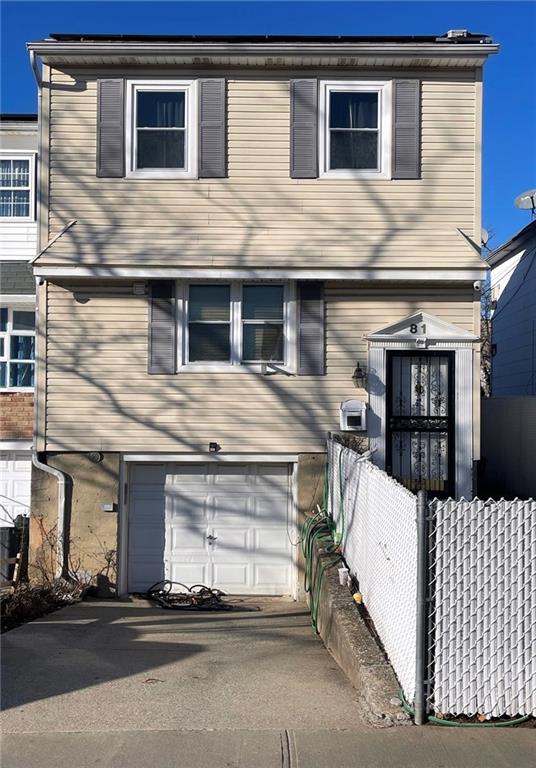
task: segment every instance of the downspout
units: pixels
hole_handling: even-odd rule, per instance
[[[54,477],[57,482],[57,503],[56,560],[55,575],[58,579],[65,574],[64,560],[67,549],[65,545],[66,495],[66,477],[64,473],[39,460],[38,453],[35,447],[32,451],[32,464],[38,469]],[[34,50],[29,50],[29,59],[36,83],[38,92],[38,107],[39,143],[38,164],[42,154],[41,113],[42,80],[37,63],[36,56]],[[36,219],[40,221],[40,204],[41,200],[40,187],[38,182],[37,187],[37,206]],[[39,312],[36,310],[36,337],[39,338]],[[35,432],[37,435],[37,401],[34,405],[35,415]],[[38,294],[38,279],[36,279],[36,297]],[[38,237],[40,241],[40,227],[38,225]],[[36,369],[40,360],[36,359]],[[40,242],[38,246],[38,253],[40,250]]]
[[[29,50],[29,55],[30,63],[36,82],[38,89],[38,93],[40,94],[42,83],[41,75],[38,68],[37,63],[35,52],[33,50]]]
[[[37,451],[33,448],[32,453],[32,464],[38,469],[56,478],[57,482],[57,519],[56,542],[57,554],[55,572],[56,578],[60,578],[65,574],[64,561],[67,549],[64,542],[65,534],[66,491],[66,477],[63,472],[46,464],[39,460]]]

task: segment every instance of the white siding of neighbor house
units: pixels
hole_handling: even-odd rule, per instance
[[[493,268],[491,275],[491,285],[492,297],[496,302],[492,317],[492,342],[495,346],[495,353],[492,359],[492,379],[491,392],[493,397],[536,395],[536,239]]]
[[[66,282],[47,284],[47,349],[46,380],[40,384],[39,403],[43,408],[46,385],[46,405],[43,448],[56,451],[205,452],[209,442],[217,441],[226,453],[285,453],[323,451],[326,431],[338,429],[340,401],[353,397],[367,398],[365,390],[356,390],[351,377],[357,360],[367,363],[367,345],[365,335],[388,323],[399,321],[420,309],[475,332],[475,321],[472,285],[447,288],[429,284],[419,286],[342,282],[326,282],[326,376],[296,376],[225,373],[203,373],[186,371],[173,375],[148,375],[147,370],[147,298],[132,294],[132,282]]]
[[[34,214],[33,220],[9,221],[0,220],[0,260],[29,260],[36,255],[37,243],[37,221]],[[37,122],[33,123],[22,124],[17,128],[0,123],[0,156],[9,156],[10,152],[17,155],[30,157],[37,151],[38,141]],[[35,201],[35,183],[33,190]]]
[[[116,76],[147,77],[146,70],[103,71],[76,69],[50,72],[52,86],[44,98],[44,131],[50,138],[50,173],[44,176],[44,193],[49,199],[48,218],[43,219],[42,243],[58,233],[66,223],[76,218],[77,223],[40,258],[40,265],[63,264],[132,266],[327,267],[401,267],[454,268],[481,267],[481,262],[458,233],[457,227],[473,237],[480,233],[480,70],[386,70],[381,78],[418,77],[422,79],[422,178],[417,180],[297,179],[289,178],[289,80],[308,71],[268,71],[243,68],[240,72],[210,71],[211,75],[228,77],[228,179],[153,180],[96,178],[96,77]],[[378,79],[378,70],[326,70],[310,72],[319,78]],[[206,70],[151,70],[150,77],[206,76]]]

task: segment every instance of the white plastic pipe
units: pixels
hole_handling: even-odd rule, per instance
[[[57,507],[57,529],[56,533],[57,549],[57,558],[55,575],[58,579],[63,575],[64,567],[64,554],[66,550],[64,538],[65,536],[65,508],[66,496],[65,492],[66,482],[66,477],[63,472],[44,463],[38,459],[37,453],[34,449],[32,452],[32,462],[35,467],[40,470],[55,477],[57,481],[57,492],[58,496]]]

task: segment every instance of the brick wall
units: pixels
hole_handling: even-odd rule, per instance
[[[34,397],[33,393],[9,392],[0,393],[0,439],[32,438],[33,430],[33,407]]]

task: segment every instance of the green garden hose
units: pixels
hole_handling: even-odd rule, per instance
[[[447,720],[430,715],[426,715],[427,720],[432,723],[437,725],[455,727],[485,727],[492,728],[501,727],[509,727],[517,725],[527,721],[530,719],[531,715],[527,715],[517,718],[505,721],[476,723],[468,723],[450,720]],[[412,716],[414,716],[415,712],[407,702],[401,689],[398,694],[405,711]]]
[[[318,633],[318,615],[320,603],[320,594],[323,578],[326,571],[340,561],[341,555],[337,552],[336,529],[333,519],[328,512],[329,481],[327,468],[327,464],[324,469],[324,482],[322,506],[318,508],[318,512],[310,516],[306,519],[302,528],[302,547],[305,563],[305,591],[310,593],[311,624]],[[321,562],[317,557],[315,565],[315,546],[322,546],[324,554],[332,556],[329,561]]]

